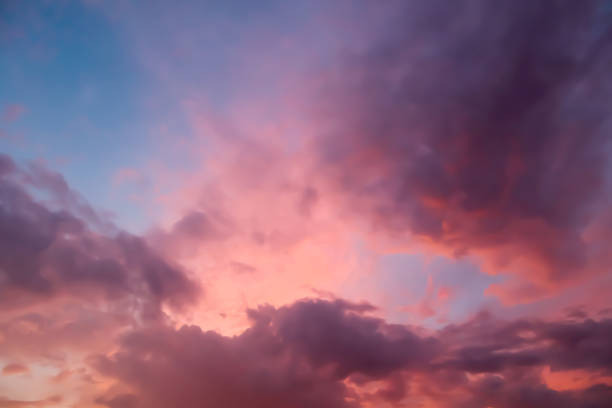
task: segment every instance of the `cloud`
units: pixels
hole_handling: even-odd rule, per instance
[[[52,377],[51,381],[58,383],[65,381],[69,378],[74,374],[73,371],[69,370],[63,370],[59,372],[59,373]]]
[[[442,407],[593,407],[604,408],[612,395],[612,387],[596,381],[610,379],[611,321],[504,321],[482,314],[461,325],[452,325],[427,335],[422,328],[391,324],[369,315],[374,309],[366,304],[355,304],[340,300],[330,301],[305,299],[279,308],[264,306],[248,312],[252,325],[240,335],[228,337],[192,325],[179,328],[155,327],[134,331],[123,336],[117,352],[92,358],[91,363],[104,375],[114,379],[126,388],[99,397],[98,402],[110,407],[162,407],[180,405],[186,407],[233,406],[274,407],[278,406],[367,407],[367,401],[380,400],[397,407],[408,401],[429,400]],[[549,388],[542,380],[541,373],[544,367],[562,371],[580,368],[594,376],[592,385],[576,390],[557,390]],[[368,391],[373,384],[384,384],[373,392]]]
[[[4,375],[8,375],[21,374],[29,372],[29,368],[26,366],[22,364],[16,363],[12,363],[5,365],[2,370],[2,374]]]
[[[483,313],[465,324],[448,326],[440,331],[440,335],[453,345],[452,356],[439,364],[445,367],[451,367],[472,373],[492,373],[518,367],[530,367],[547,364],[552,370],[562,370],[585,369],[612,375],[612,355],[609,351],[612,328],[612,320],[607,319],[595,321],[588,319],[580,321],[560,321],[518,320],[510,322],[499,321]]]
[[[28,163],[25,169],[15,174],[21,186],[38,194],[44,194],[44,204],[49,207],[53,207],[67,210],[75,216],[82,219],[93,228],[99,231],[107,233],[118,233],[117,228],[110,221],[100,214],[76,191],[71,188],[62,175],[49,169],[44,161],[39,159]]]
[[[599,2],[583,3],[563,1],[548,3],[508,2],[500,6],[482,0],[465,3],[434,1],[389,6],[396,14],[366,52],[352,54],[320,78],[312,120],[320,124],[317,142],[319,168],[331,182],[331,189],[343,194],[347,208],[397,239],[406,235],[458,257],[470,252],[479,255],[489,273],[512,272],[522,282],[508,299],[531,298],[547,293],[550,289],[605,270],[609,259],[598,243],[602,237],[589,237],[588,231],[608,219],[606,204],[610,198],[610,116],[607,108],[612,94],[606,68],[612,61],[611,30]],[[519,289],[529,283],[531,291]]]
[[[27,110],[23,105],[19,104],[10,104],[5,106],[2,115],[2,120],[5,122],[13,122],[18,120]]]
[[[258,115],[248,116],[215,115],[195,103],[189,104],[189,116],[199,139],[189,151],[202,152],[196,169],[175,179],[175,184],[181,187],[161,197],[169,215],[161,226],[148,234],[149,241],[161,252],[187,266],[207,283],[207,296],[194,322],[211,329],[238,331],[245,326],[243,309],[265,303],[279,306],[311,294],[311,288],[334,291],[353,270],[366,270],[364,261],[358,265],[351,234],[327,202],[323,201],[306,176],[303,154],[288,145],[282,125]],[[154,179],[165,179],[166,171]],[[219,320],[220,312],[227,317]]]
[[[193,280],[186,269],[169,260],[149,244],[145,238],[124,232],[110,223],[69,187],[62,176],[49,170],[40,163],[18,165],[6,155],[0,155],[0,359],[4,361],[17,359],[30,367],[27,386],[37,392],[24,395],[39,399],[31,401],[23,400],[21,376],[6,377],[12,387],[0,402],[0,406],[20,407],[61,405],[58,399],[42,399],[48,389],[72,402],[76,396],[92,402],[88,394],[97,390],[98,385],[86,371],[81,371],[84,355],[112,350],[119,334],[131,328],[172,320],[194,305],[202,293],[200,283]],[[3,374],[16,374],[28,368],[13,364],[4,367]],[[48,368],[63,370],[64,375],[49,376]],[[71,371],[80,374],[70,376]]]
[[[55,406],[62,402],[62,398],[59,396],[53,396],[43,400],[26,401],[20,400],[16,400],[5,398],[0,396],[0,408],[19,408],[40,407]]]
[[[353,406],[343,400],[347,390],[341,383],[326,381],[325,377],[318,377],[307,365],[300,369],[300,361],[293,361],[280,344],[268,343],[268,333],[254,330],[235,339],[223,337],[213,332],[203,332],[197,327],[184,327],[177,331],[165,329],[131,334],[124,339],[121,352],[111,357],[98,360],[96,364],[103,373],[114,377],[133,388],[135,394],[104,397],[98,400],[110,407],[167,407],[180,402],[184,407],[245,406],[260,407],[282,407],[286,406],[303,407],[315,406],[328,407],[348,407]]]
[[[371,309],[366,305],[352,305],[337,301],[332,303],[325,301],[303,301],[277,311],[272,322],[281,338],[300,353],[308,356],[313,364],[320,366],[332,364],[338,376],[342,378],[354,373],[366,374],[374,377],[383,376],[401,368],[418,367],[428,362],[436,347],[436,342],[420,338],[404,327],[384,324],[380,319],[366,317],[354,312],[362,312]],[[250,314],[259,317],[256,311]]]
[[[33,172],[22,171],[6,156],[0,156],[0,197],[0,296],[3,307],[21,307],[59,297],[77,298],[86,301],[102,300],[113,301],[128,300],[147,317],[154,318],[160,315],[162,304],[178,307],[193,302],[199,291],[199,286],[191,280],[181,268],[171,264],[151,249],[142,238],[119,231],[109,237],[91,229],[87,221],[62,208],[50,209],[33,197],[24,187],[33,184],[39,188],[46,188],[58,194],[69,209],[74,208],[71,191],[61,176],[38,168]],[[85,212],[94,218],[95,212],[88,206],[75,205],[91,210]]]
[[[385,3],[353,12],[354,3],[306,11],[295,7],[302,32],[282,39],[268,9],[256,27],[271,31],[262,37],[237,20],[206,13],[212,24],[202,24],[203,9],[186,5],[175,10],[158,3],[147,12],[162,22],[154,27],[130,6],[119,5],[109,22],[137,36],[136,55],[158,75],[151,105],[184,107],[187,125],[169,111],[159,116],[170,125],[161,162],[174,155],[168,172],[125,167],[116,172],[112,183],[126,191],[136,189],[141,201],[166,205],[169,216],[145,236],[130,235],[108,220],[40,160],[23,166],[0,154],[0,356],[3,361],[24,361],[31,369],[30,376],[46,376],[33,401],[0,397],[0,407],[96,404],[112,408],[221,407],[395,408],[405,406],[453,408],[606,408],[612,398],[612,322],[605,314],[592,318],[592,303],[561,318],[542,317],[540,304],[498,311],[533,317],[505,319],[482,312],[470,320],[441,327],[455,307],[467,309],[466,299],[482,287],[432,275],[420,298],[409,299],[419,267],[399,261],[391,273],[367,274],[377,263],[379,233],[402,250],[414,244],[453,257],[476,255],[486,272],[511,274],[486,292],[512,303],[554,293],[558,288],[609,271],[612,234],[609,101],[610,28],[597,2],[505,2],[433,0]],[[336,28],[322,29],[321,24],[336,23],[341,43],[352,37],[342,60],[305,82],[314,99],[275,103],[281,88],[310,68],[311,54],[328,54],[338,43],[320,53],[318,41],[335,39]],[[336,293],[354,296],[402,297],[402,313],[344,300],[301,299],[305,293]],[[435,328],[404,324],[405,310],[436,319]],[[199,43],[218,43],[218,34],[244,46],[224,48],[219,56]],[[236,81],[218,81],[214,64],[220,58]],[[292,108],[317,104],[307,121]],[[64,390],[64,401],[45,392],[44,388]],[[207,107],[201,101],[208,96],[225,107]],[[176,134],[191,130],[195,140],[176,139]],[[2,373],[19,372],[19,364],[6,365]],[[179,313],[201,300],[191,316]],[[580,375],[580,382],[550,380]],[[196,278],[207,286],[205,299]],[[241,79],[241,66],[253,72]],[[558,297],[561,308],[572,301]],[[293,42],[292,51],[278,49]]]
[[[227,337],[192,326],[179,329],[157,328],[130,333],[123,338],[119,351],[109,357],[101,356],[94,360],[94,365],[105,375],[115,378],[131,389],[131,398],[124,394],[104,396],[97,400],[111,407],[161,407],[175,405],[179,400],[184,407],[230,406],[279,407],[289,406],[300,407],[358,407],[351,399],[351,391],[341,382],[351,374],[362,373],[373,376],[383,376],[406,365],[421,364],[426,357],[422,353],[429,345],[426,340],[422,348],[418,338],[406,331],[385,324],[381,320],[363,316],[372,306],[352,304],[344,301],[305,300],[279,309],[266,306],[248,312],[252,326],[237,337]],[[118,404],[120,400],[130,401],[125,405]],[[164,387],[154,386],[163,383]]]
[[[517,407],[534,408],[548,407],[581,408],[585,407],[602,408],[607,406],[612,396],[612,387],[601,384],[596,385],[584,390],[573,392],[561,392],[552,390],[541,384],[526,381],[515,384],[509,384],[498,377],[488,376],[476,382],[469,390],[469,396],[459,403],[448,402],[446,406],[455,408],[482,407],[492,406],[502,408],[513,408]]]

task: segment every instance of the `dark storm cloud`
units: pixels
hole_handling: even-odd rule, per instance
[[[612,82],[612,14],[602,1],[432,1],[399,2],[394,19],[368,52],[346,58],[336,70],[324,77],[315,115],[324,130],[319,141],[321,163],[337,189],[345,193],[350,204],[392,232],[408,232],[430,239],[460,254],[475,250],[494,250],[489,259],[497,268],[512,267],[540,284],[563,281],[587,269],[605,254],[583,236],[585,228],[606,214],[609,196]]]

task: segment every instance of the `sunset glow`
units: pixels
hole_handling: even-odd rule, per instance
[[[264,0],[260,1],[0,0],[0,408],[611,408],[612,399],[612,2],[608,0],[491,1],[485,0]]]

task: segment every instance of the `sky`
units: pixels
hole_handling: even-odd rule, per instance
[[[34,407],[91,408],[608,408],[612,399],[612,111],[612,1],[362,0],[163,1],[97,0],[0,0],[0,408]]]

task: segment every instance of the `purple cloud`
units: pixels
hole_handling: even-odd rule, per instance
[[[280,406],[365,407],[365,402],[380,399],[396,403],[430,397],[443,407],[583,407],[604,408],[612,393],[612,388],[602,384],[575,391],[557,391],[548,387],[540,376],[541,368],[548,366],[555,370],[582,369],[596,376],[605,376],[612,367],[608,350],[612,350],[611,322],[607,320],[561,321],[500,321],[482,314],[461,325],[449,326],[429,335],[420,334],[424,330],[402,325],[394,325],[368,315],[372,306],[352,304],[344,301],[303,300],[277,309],[270,306],[248,311],[252,326],[238,336],[227,337],[192,326],[179,328],[155,327],[130,332],[123,337],[118,351],[108,356],[101,355],[92,359],[92,364],[103,374],[118,381],[130,390],[129,394],[103,395],[98,401],[110,407],[159,407],[179,405],[186,407],[232,406],[275,407]],[[372,394],[359,391],[360,387],[382,381],[388,386]]]
[[[162,304],[178,307],[194,301],[199,292],[199,286],[191,280],[181,268],[170,263],[155,252],[142,238],[118,231],[109,237],[90,229],[88,222],[65,209],[50,209],[33,197],[24,187],[32,180],[31,173],[23,172],[6,156],[0,156],[0,302],[6,307],[19,307],[35,302],[48,300],[58,296],[72,297],[88,301],[98,299],[129,301],[151,319],[160,316]],[[38,170],[34,173],[45,177],[34,178],[36,187],[43,187],[58,193],[68,208],[73,207],[71,191],[61,176]],[[78,201],[76,207],[85,209],[86,214],[97,217],[92,209]]]
[[[549,287],[606,270],[607,254],[596,244],[605,237],[587,238],[584,231],[607,220],[610,196],[610,117],[608,108],[612,94],[607,68],[612,62],[611,31],[598,2],[486,2],[420,1],[396,4],[393,18],[367,51],[346,58],[322,78],[313,119],[325,130],[318,139],[319,164],[336,189],[344,194],[348,208],[396,236],[408,233],[439,246],[456,255],[474,252],[483,256],[490,272],[514,272],[530,282],[532,291],[516,290],[515,296],[534,297]]]

